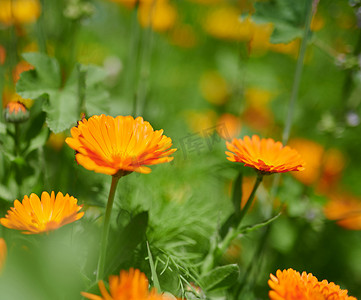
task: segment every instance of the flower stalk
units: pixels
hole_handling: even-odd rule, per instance
[[[110,224],[111,213],[112,209],[116,190],[119,179],[122,176],[112,176],[112,180],[109,194],[105,213],[101,240],[100,251],[97,269],[96,277],[96,281],[98,281],[102,279],[104,274],[104,270],[106,254],[106,251],[108,239]]]
[[[238,220],[238,224],[236,228],[230,228],[228,232],[222,241],[213,249],[212,248],[205,260],[205,264],[203,265],[202,272],[204,274],[212,269],[214,265],[218,262],[221,257],[225,252],[231,243],[239,234],[241,228],[241,224],[243,219],[250,207],[254,199],[257,190],[262,181],[264,176],[261,172],[257,172],[257,178],[251,193],[246,203],[241,212],[240,216]]]

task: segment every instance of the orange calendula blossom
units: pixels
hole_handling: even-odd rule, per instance
[[[100,173],[116,176],[121,176],[134,171],[147,174],[152,170],[144,165],[152,165],[162,163],[169,162],[174,158],[169,156],[177,150],[175,149],[169,149],[172,145],[172,140],[164,135],[162,130],[156,130],[155,132],[149,122],[144,121],[142,117],[138,117],[135,119],[131,116],[118,116],[114,118],[110,116],[100,115],[96,115],[86,119],[79,121],[77,126],[71,129],[71,136],[64,141],[73,149],[76,150],[76,159],[78,163],[87,169]]]
[[[292,171],[302,171],[304,168],[304,163],[297,151],[287,146],[283,146],[281,142],[275,142],[272,138],[265,139],[261,139],[256,135],[251,136],[253,137],[246,136],[242,139],[233,139],[232,142],[226,142],[227,148],[230,152],[226,151],[227,159],[233,162],[237,162],[244,163],[245,166],[251,167],[256,169],[263,174],[282,173]]]
[[[22,204],[19,200],[15,200],[14,205],[7,213],[6,217],[0,219],[0,223],[7,228],[21,230],[26,234],[37,234],[54,230],[80,219],[84,214],[84,212],[79,212],[82,206],[77,205],[77,199],[67,194],[65,196],[60,192],[56,195],[52,191],[50,195],[46,192],[43,192],[40,199],[36,194],[32,193],[29,197],[25,195]]]
[[[308,300],[313,300],[317,299],[324,300],[328,299],[341,300],[356,300],[356,298],[348,295],[348,291],[340,289],[340,286],[326,280],[320,281],[310,273],[303,272],[302,274],[290,268],[291,269],[280,271],[282,270],[277,270],[276,275],[271,274],[268,283],[271,289],[269,293],[269,298],[272,300],[293,300],[297,299]]]
[[[137,300],[169,300],[173,299],[165,295],[159,294],[153,288],[150,292],[148,289],[148,281],[145,274],[136,269],[131,268],[129,271],[121,271],[119,276],[114,275],[109,277],[109,286],[110,292],[108,292],[102,280],[98,283],[100,291],[102,296],[99,296],[85,292],[81,292],[82,296],[92,300],[128,300],[132,299]]]

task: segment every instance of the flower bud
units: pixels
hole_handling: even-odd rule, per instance
[[[6,121],[6,122],[13,123],[21,123],[27,121],[29,118],[29,112],[25,105],[22,102],[18,101],[10,101],[7,105],[4,111],[4,117]]]

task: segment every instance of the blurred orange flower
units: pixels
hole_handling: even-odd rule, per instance
[[[228,155],[227,159],[233,162],[237,162],[244,163],[245,166],[254,168],[264,174],[281,173],[292,171],[300,171],[304,170],[304,163],[297,151],[287,146],[283,146],[281,142],[275,142],[272,138],[264,139],[260,139],[256,134],[251,137],[245,135],[244,139],[234,139],[231,143],[226,141],[227,149],[233,152],[224,152]]]
[[[50,132],[49,140],[48,138],[47,144],[53,148],[54,150],[59,151],[62,149],[65,139],[66,138],[64,133],[62,132],[56,134],[52,132],[51,134]]]
[[[309,300],[323,299],[352,300],[356,300],[356,298],[348,295],[348,291],[340,289],[340,287],[332,282],[328,283],[327,280],[320,281],[310,273],[303,272],[302,275],[298,272],[290,268],[291,269],[280,271],[282,270],[277,270],[276,275],[270,274],[270,279],[268,283],[271,289],[269,292],[269,298],[272,300],[292,300],[296,299]]]
[[[201,75],[199,86],[203,97],[209,102],[216,105],[221,105],[226,102],[228,98],[230,93],[230,89],[225,79],[216,71],[208,71]]]
[[[64,196],[60,191],[56,196],[53,191],[50,196],[47,192],[43,192],[40,199],[36,194],[32,193],[30,197],[25,196],[21,203],[16,199],[14,203],[14,207],[7,211],[7,215],[3,218],[0,219],[0,223],[7,228],[21,230],[26,234],[37,234],[54,230],[80,219],[84,214],[84,212],[78,212],[82,207],[77,204],[77,199],[67,194]]]
[[[177,25],[172,31],[170,37],[171,42],[175,45],[180,47],[187,48],[191,48],[197,45],[197,37],[193,28],[189,25]]]
[[[331,220],[335,220],[338,225],[346,229],[355,230],[361,230],[361,199],[349,194],[345,193],[334,193],[329,196],[329,200],[324,207],[324,213],[327,219]]]
[[[251,24],[249,18],[241,23],[239,20],[239,16],[241,15],[241,11],[235,7],[229,5],[225,5],[213,10],[209,12],[204,21],[203,27],[207,33],[217,38],[222,39],[228,40],[247,41],[251,38]]]
[[[0,65],[3,65],[5,61],[6,55],[6,51],[4,47],[0,45]]]
[[[274,120],[273,114],[269,107],[269,103],[273,97],[273,93],[267,90],[257,87],[250,87],[246,89],[245,94],[246,106],[244,111],[242,114],[242,120],[251,128],[257,131],[268,131],[273,126]]]
[[[228,140],[232,139],[236,137],[240,134],[242,125],[241,126],[241,122],[240,118],[232,114],[227,113],[223,113],[219,118],[218,121],[217,132],[220,137],[226,140]]]
[[[7,248],[5,240],[2,238],[0,238],[0,272],[1,272],[4,266],[7,254]]]
[[[32,65],[25,61],[20,61],[15,67],[12,72],[14,84],[15,83],[20,79],[20,74],[23,72],[34,69],[34,67]]]
[[[41,10],[41,6],[39,0],[0,0],[0,22],[6,25],[19,24],[29,23],[33,22],[40,16]]]
[[[98,283],[100,292],[102,296],[99,296],[85,292],[81,292],[81,295],[89,299],[94,300],[128,300],[132,299],[137,300],[169,300],[173,298],[157,293],[155,289],[148,291],[148,281],[145,274],[136,269],[131,268],[129,271],[121,271],[119,276],[114,275],[109,277],[109,284],[110,294],[107,290],[102,280]]]
[[[140,117],[135,119],[131,116],[118,116],[114,118],[110,116],[100,115],[95,115],[86,120],[85,118],[77,123],[79,124],[71,129],[71,133],[72,137],[68,137],[65,141],[70,147],[76,151],[76,161],[85,168],[100,173],[117,176],[121,176],[133,171],[147,174],[151,172],[151,169],[145,166],[169,162],[174,158],[170,156],[177,149],[169,149],[172,145],[172,140],[164,135],[162,130],[154,131],[151,125]]]
[[[185,113],[185,117],[188,125],[191,130],[195,133],[200,134],[198,135],[203,135],[204,131],[213,128],[215,129],[217,115],[216,115],[215,111],[211,110],[207,110],[205,111],[186,111]]]
[[[306,185],[311,185],[319,182],[318,188],[320,191],[324,191],[335,185],[335,184],[340,178],[345,165],[345,159],[342,153],[336,149],[330,149],[326,151],[323,146],[313,141],[302,138],[294,138],[289,141],[290,146],[298,151],[306,163],[307,167],[304,172],[292,173],[295,178]]]
[[[166,0],[153,0],[147,1],[142,2],[139,8],[138,13],[138,19],[140,24],[144,27],[148,27],[151,25],[152,29],[159,32],[163,32],[168,30],[172,28],[176,22],[177,16],[177,12],[175,7]]]

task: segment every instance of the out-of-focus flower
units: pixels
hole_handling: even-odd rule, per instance
[[[95,115],[86,120],[85,118],[78,122],[78,126],[71,128],[71,136],[64,141],[76,152],[76,161],[85,168],[100,173],[117,176],[122,176],[133,171],[146,174],[152,171],[147,165],[152,165],[162,163],[169,162],[174,158],[169,156],[177,150],[175,149],[169,149],[172,145],[172,140],[164,135],[162,130],[153,130],[152,126],[141,117],[135,119],[131,116],[118,116],[114,118],[110,116],[100,115]]]
[[[34,69],[34,67],[32,65],[25,61],[20,61],[15,67],[12,72],[14,84],[15,83],[20,79],[20,74],[23,72],[28,71]]]
[[[132,299],[137,300],[170,300],[175,298],[166,295],[158,294],[155,289],[148,291],[148,281],[145,274],[136,269],[131,268],[129,271],[121,271],[119,276],[113,275],[109,277],[109,293],[107,290],[103,281],[102,280],[98,283],[101,296],[99,296],[85,292],[81,292],[81,295],[89,299],[94,300],[128,300]]]
[[[220,105],[224,104],[227,100],[230,93],[230,89],[225,79],[216,71],[208,71],[203,73],[200,80],[200,89],[203,97],[209,102],[216,105]]]
[[[297,150],[300,154],[306,163],[307,167],[303,172],[291,173],[295,178],[301,182],[306,185],[310,185],[314,183],[319,179],[320,169],[322,161],[322,158],[324,151],[323,147],[319,144],[310,140],[305,139],[301,138],[296,138],[290,140],[288,144],[293,148]]]
[[[4,117],[6,121],[6,122],[13,123],[21,123],[27,121],[29,118],[29,112],[25,105],[22,102],[18,101],[10,101],[5,108],[4,113]]]
[[[0,274],[4,266],[7,254],[7,248],[5,240],[2,238],[0,238]]]
[[[325,22],[325,19],[319,14],[315,14],[317,15],[314,15],[311,22],[311,27],[309,28],[313,31],[317,31],[321,30],[324,26]]]
[[[6,57],[6,51],[4,47],[0,45],[0,65],[3,65],[5,61]]]
[[[241,130],[241,122],[240,118],[232,114],[227,113],[223,113],[219,118],[217,122],[217,132],[220,137],[226,140],[230,140],[236,137],[240,134]]]
[[[289,141],[290,146],[298,151],[306,163],[307,167],[303,172],[291,173],[295,178],[306,185],[310,185],[318,183],[318,188],[321,192],[326,190],[335,185],[340,178],[345,165],[345,158],[339,150],[335,149],[330,149],[326,151],[323,146],[313,141],[302,138],[294,138]]]
[[[284,54],[288,54],[294,57],[297,57],[299,49],[300,40],[298,39],[296,39],[286,44],[284,43],[280,43],[276,44],[270,43],[268,45],[268,49],[271,51]]]
[[[248,105],[258,106],[259,107],[263,107],[268,105],[272,98],[272,93],[269,91],[261,88],[255,87],[250,87],[246,89],[245,94],[245,99]]]
[[[239,21],[239,17],[241,13],[237,8],[229,5],[220,7],[209,12],[205,19],[203,26],[206,32],[211,35],[217,38],[222,39],[228,40],[247,41],[251,38],[251,24],[249,18],[242,22]]]
[[[275,142],[272,138],[264,139],[260,139],[256,134],[251,137],[245,135],[244,139],[234,139],[231,143],[226,141],[227,149],[232,152],[226,151],[228,161],[244,163],[245,166],[254,168],[263,174],[282,173],[292,171],[300,171],[304,170],[304,163],[296,150],[292,149],[288,146],[283,146],[281,142]]]
[[[161,32],[167,31],[173,27],[177,19],[177,12],[175,7],[166,0],[152,0],[150,1],[146,1],[142,2],[138,10],[138,18],[139,22],[143,27],[147,27],[151,26],[154,31]]]
[[[361,230],[361,199],[355,196],[351,195],[347,193],[336,193],[338,192],[330,194],[329,200],[324,207],[324,213],[327,219],[336,221],[338,225],[346,229],[355,230]]]
[[[268,107],[269,102],[272,98],[272,94],[270,91],[256,87],[251,87],[246,89],[245,94],[246,106],[244,111],[242,115],[242,119],[247,125],[253,129],[261,132],[267,130],[272,127],[274,120],[272,111]]]
[[[205,131],[209,131],[211,129],[215,130],[217,128],[215,128],[217,117],[216,112],[212,110],[208,110],[206,111],[187,111],[185,114],[186,120],[188,125],[193,132],[198,134],[202,136],[203,134],[204,136]]]
[[[14,207],[7,211],[7,215],[3,218],[0,219],[0,223],[4,226],[11,229],[21,230],[26,234],[35,234],[47,232],[54,230],[80,219],[84,214],[84,212],[79,212],[81,206],[77,205],[77,199],[67,194],[64,196],[60,191],[56,196],[53,191],[50,196],[47,192],[43,192],[40,199],[36,194],[32,193],[29,197],[25,195],[23,201],[15,200]]]
[[[268,283],[271,289],[269,293],[269,298],[272,300],[292,300],[296,299],[309,300],[323,299],[352,300],[356,300],[356,298],[347,295],[349,291],[340,289],[340,286],[326,280],[320,281],[310,273],[303,272],[302,275],[298,272],[290,268],[291,269],[280,271],[282,270],[277,270],[276,275],[270,274],[270,279]]]
[[[24,24],[33,22],[40,16],[41,10],[41,6],[39,0],[2,0],[0,3],[0,23],[7,25],[20,24]]]
[[[324,154],[322,159],[323,163],[320,171],[321,173],[319,182],[317,188],[320,191],[329,191],[329,189],[335,186],[340,179],[346,163],[345,158],[341,151],[337,149],[328,149]]]
[[[48,145],[57,151],[59,151],[62,149],[65,139],[66,138],[64,133],[63,132],[59,133],[56,134],[52,132],[49,137],[49,138],[47,142]]]
[[[173,44],[180,47],[185,48],[191,48],[197,45],[197,37],[193,29],[190,25],[179,25],[175,27],[174,27],[171,33],[170,34],[170,39],[172,43]]]

